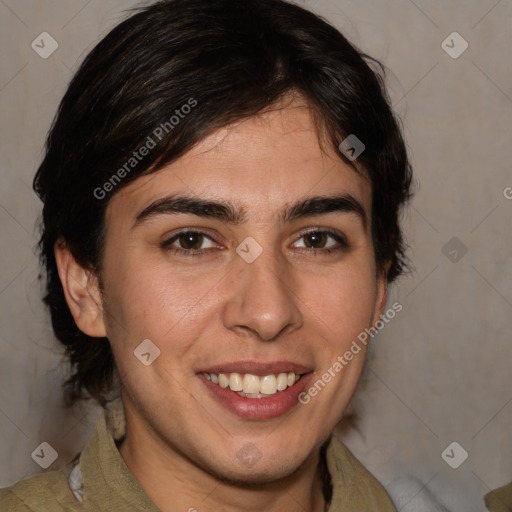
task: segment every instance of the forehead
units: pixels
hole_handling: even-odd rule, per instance
[[[321,141],[310,109],[303,101],[295,100],[285,106],[278,105],[270,110],[215,131],[203,139],[186,154],[174,162],[153,173],[139,178],[125,187],[114,196],[109,207],[111,213],[139,210],[149,203],[169,194],[185,194],[209,199],[226,200],[241,207],[246,211],[275,212],[285,204],[311,196],[342,194],[350,194],[363,204],[369,218],[371,202],[371,185],[364,173],[357,172],[346,163],[327,140]]]

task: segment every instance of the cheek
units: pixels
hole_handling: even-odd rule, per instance
[[[167,343],[169,339],[179,339],[183,345],[212,314],[216,289],[223,275],[214,273],[198,276],[182,273],[166,264],[125,260],[119,263],[111,275],[110,286],[106,283],[109,314],[115,321],[110,323],[113,330],[112,339],[119,339],[115,332],[121,327],[124,332],[124,341],[127,337],[132,342],[148,338],[162,344]]]
[[[334,339],[333,343],[342,346],[356,338],[358,334],[371,324],[375,309],[377,294],[377,285],[373,268],[369,264],[366,268],[356,265],[347,265],[346,267],[340,268],[319,279],[303,281],[302,290],[299,297],[304,297],[304,303],[313,314],[314,321],[320,327],[323,323],[328,339]]]
[[[185,279],[174,272],[165,274],[163,270],[158,268],[146,268],[137,272],[128,272],[110,289],[108,314],[115,320],[110,323],[108,334],[118,369],[122,375],[129,375],[129,378],[123,378],[124,385],[131,388],[134,395],[139,392],[131,385],[138,382],[145,382],[145,388],[153,389],[156,394],[164,381],[166,386],[172,386],[176,379],[180,382],[185,382],[189,375],[187,370],[194,359],[197,341],[208,326],[213,324],[212,304],[208,300],[214,293],[215,282],[208,279]],[[148,338],[158,350],[157,364],[146,366],[136,356],[142,342]],[[156,350],[151,348],[152,353]]]

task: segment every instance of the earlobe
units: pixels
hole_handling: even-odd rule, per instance
[[[58,241],[54,247],[55,256],[59,275],[62,285],[68,306],[78,328],[87,335],[94,337],[106,337],[106,331],[103,316],[102,300],[97,278],[92,272],[82,267],[75,259],[64,241]]]

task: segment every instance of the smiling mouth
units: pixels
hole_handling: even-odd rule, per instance
[[[284,391],[299,381],[302,375],[291,372],[265,375],[259,376],[247,373],[246,374],[234,373],[219,373],[219,374],[203,372],[201,376],[222,388],[228,388],[242,397],[247,398],[254,398],[256,399],[273,397]]]

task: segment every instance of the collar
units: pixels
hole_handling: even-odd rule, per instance
[[[86,445],[80,456],[78,465],[72,470],[69,480],[70,487],[77,500],[95,505],[98,510],[143,510],[149,512],[160,512],[144,492],[127,467],[117,448],[116,443],[124,438],[126,431],[126,425],[122,400],[120,397],[108,403],[98,420],[96,429]]]

